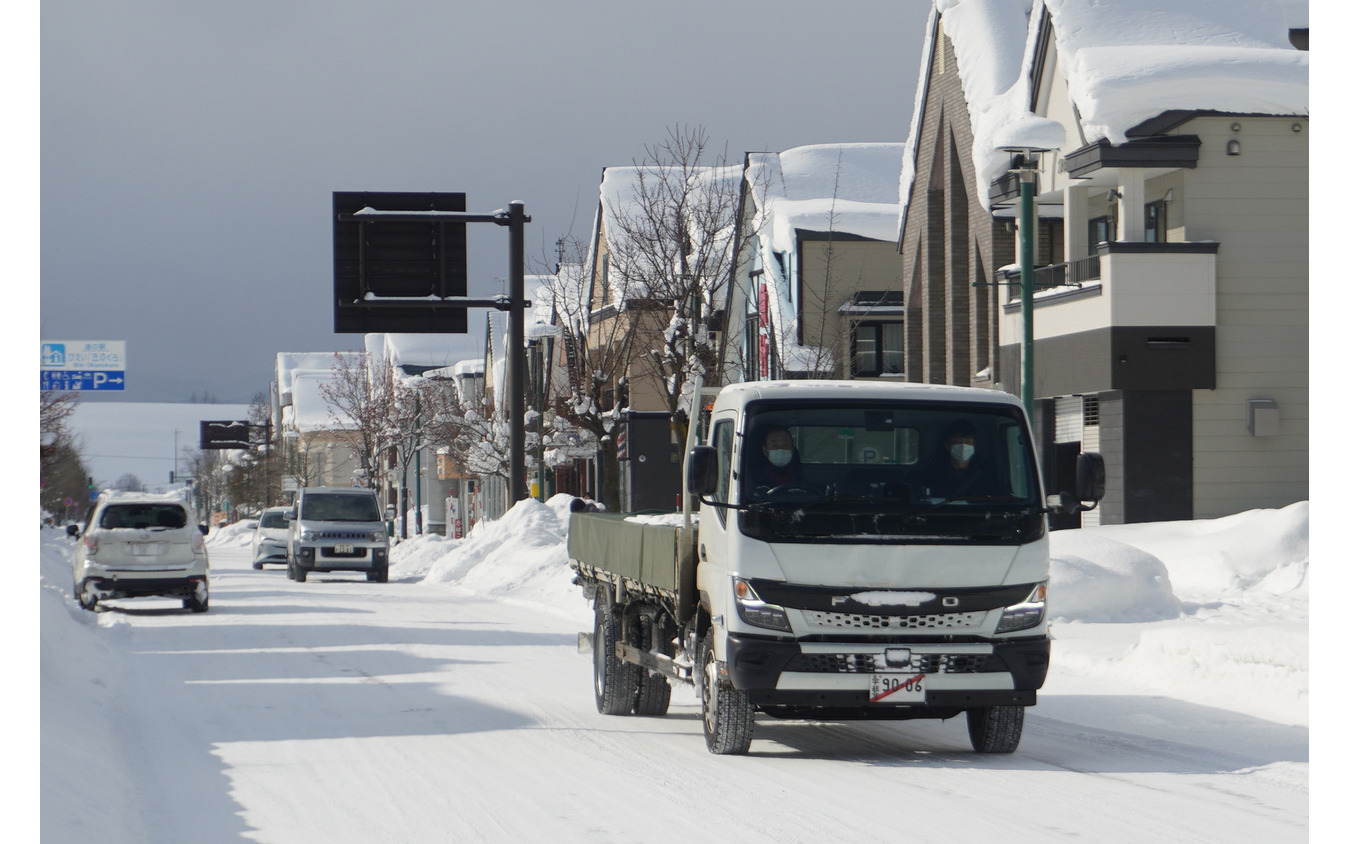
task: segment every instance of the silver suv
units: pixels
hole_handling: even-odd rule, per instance
[[[206,526],[192,524],[190,506],[177,494],[155,494],[106,490],[96,500],[82,533],[77,525],[67,527],[68,534],[81,538],[73,556],[73,590],[78,603],[86,610],[93,610],[104,599],[154,596],[181,597],[184,609],[205,613],[209,606],[209,563],[204,541]]]
[[[288,512],[290,527],[287,553],[288,577],[298,582],[305,582],[309,572],[357,571],[365,573],[367,581],[386,582],[388,578],[389,538],[375,492],[369,489],[332,487],[309,487],[299,490],[295,504]]]

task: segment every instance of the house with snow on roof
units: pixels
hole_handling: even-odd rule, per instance
[[[804,146],[778,153],[748,153],[745,158],[739,200],[733,283],[729,288],[723,358],[725,378],[730,382],[785,378],[904,378],[903,336],[904,310],[900,257],[894,244],[900,209],[895,192],[903,162],[903,143],[851,143]]]
[[[350,438],[356,423],[329,405],[323,394],[323,388],[334,381],[337,352],[316,353],[278,353],[273,391],[274,430],[278,432],[284,493],[292,492],[298,487],[364,485],[359,456],[351,449]]]
[[[1034,393],[1038,443],[1051,491],[1067,487],[1077,452],[1100,451],[1108,465],[1108,497],[1082,524],[1216,517],[1254,508],[1283,506],[1308,497],[1308,54],[1306,2],[1123,0],[937,0],[932,8],[900,192],[907,374],[914,381],[993,387],[1021,393],[1021,318],[1017,164],[1035,180]]]
[[[571,399],[590,409],[592,418],[602,417],[607,429],[589,432],[599,440],[593,493],[627,510],[674,509],[679,492],[682,446],[678,432],[693,405],[691,372],[700,369],[716,378],[718,334],[731,275],[732,243],[741,167],[668,161],[641,165],[604,168],[584,279],[586,308],[564,344],[572,350],[570,380],[580,391]]]

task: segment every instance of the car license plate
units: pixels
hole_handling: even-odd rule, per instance
[[[130,549],[133,555],[139,557],[157,557],[163,554],[164,547],[162,543],[129,543]]]
[[[334,545],[334,554],[352,554],[354,551],[354,546],[349,544]]]
[[[926,674],[878,673],[871,676],[869,701],[872,703],[903,704],[925,703],[925,694],[923,684]]]

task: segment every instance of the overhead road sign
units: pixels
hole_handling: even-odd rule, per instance
[[[253,436],[254,432],[263,433],[267,425],[255,425],[243,420],[233,421],[204,421],[200,421],[200,450],[248,449],[251,445],[260,445],[258,438]]]
[[[40,391],[116,391],[125,390],[125,372],[114,370],[55,370],[43,369],[40,374],[41,382]]]
[[[126,341],[42,340],[40,353],[41,391],[125,390]]]

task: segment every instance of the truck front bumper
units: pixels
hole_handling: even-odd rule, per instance
[[[1035,705],[1036,691],[1043,685],[1048,669],[1050,645],[1048,636],[1007,641],[957,643],[915,640],[898,645],[857,642],[794,642],[727,634],[726,668],[733,687],[748,692],[751,703],[769,713],[787,717],[866,718],[948,717],[966,709],[998,705]],[[898,705],[870,702],[871,674],[922,673],[925,692],[922,704]],[[887,664],[887,649],[909,651],[913,662],[901,668]]]

